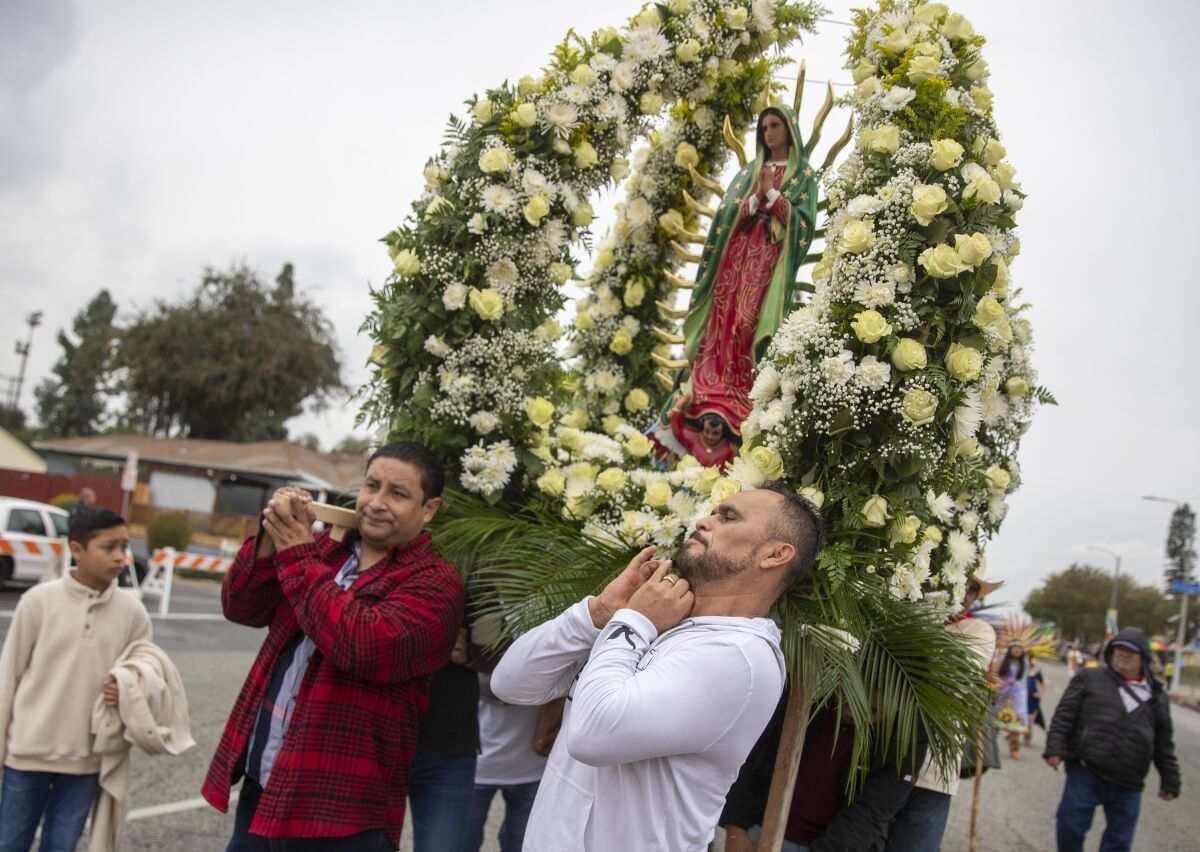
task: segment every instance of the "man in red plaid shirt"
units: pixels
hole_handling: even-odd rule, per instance
[[[290,508],[274,498],[264,512],[260,535],[246,541],[223,582],[222,601],[225,617],[237,623],[270,630],[236,702],[202,788],[205,799],[223,812],[228,808],[231,784],[245,775],[228,852],[283,849],[340,852],[395,849],[399,844],[418,723],[427,706],[431,674],[449,659],[463,616],[463,586],[454,569],[432,551],[425,526],[438,511],[444,476],[438,460],[419,443],[394,443],[381,448],[370,459],[356,506],[360,529],[338,544],[325,532],[312,536],[311,496],[297,488],[289,492]]]

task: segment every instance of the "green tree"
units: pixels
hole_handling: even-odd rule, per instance
[[[1089,644],[1102,641],[1105,633],[1104,617],[1110,601],[1112,582],[1111,572],[1093,566],[1076,564],[1065,570],[1051,575],[1025,599],[1024,608],[1033,617],[1041,621],[1052,621],[1059,627],[1059,635],[1068,641],[1079,640]],[[1128,576],[1120,576],[1118,583],[1118,600],[1119,622],[1120,626],[1136,626],[1151,634],[1165,633],[1168,619],[1175,605],[1156,587],[1134,583]]]
[[[351,455],[365,456],[371,448],[373,439],[349,435],[342,439],[339,443],[334,446],[332,452]]]
[[[314,304],[296,295],[292,265],[286,264],[271,288],[243,264],[224,272],[206,268],[192,296],[178,303],[158,302],[153,309],[141,315],[122,335],[118,357],[128,401],[126,425],[156,434],[235,441],[278,440],[286,438],[285,421],[301,412],[306,401],[319,409],[344,388],[340,378],[340,365],[331,327]]]
[[[106,419],[106,400],[108,392],[108,377],[111,373],[116,339],[118,331],[114,323],[117,307],[107,290],[102,290],[73,318],[72,327],[77,342],[61,329],[56,338],[64,353],[52,369],[53,376],[40,383],[35,390],[36,411],[44,433],[61,437],[94,434],[102,430]]]
[[[1197,554],[1195,548],[1196,516],[1190,505],[1185,503],[1177,507],[1171,517],[1166,544],[1166,553],[1168,565],[1164,572],[1168,588],[1171,581],[1180,581],[1191,582],[1195,580],[1195,569]]]

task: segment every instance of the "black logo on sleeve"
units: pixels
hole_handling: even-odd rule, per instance
[[[619,636],[623,636],[629,644],[631,649],[636,650],[636,646],[633,639],[634,632],[630,626],[622,624],[617,626],[608,638],[607,642]]]

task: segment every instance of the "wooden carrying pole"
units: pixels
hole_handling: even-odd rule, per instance
[[[803,685],[797,678],[793,678],[782,731],[758,848],[759,852],[780,852],[784,839],[784,834],[809,720],[810,701]]]
[[[980,802],[981,786],[981,780],[984,770],[984,734],[982,729],[977,732],[976,743],[976,753],[974,787],[969,834],[969,852],[976,852],[977,828],[977,819]]]

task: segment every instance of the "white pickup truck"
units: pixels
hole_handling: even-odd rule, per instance
[[[64,553],[68,552],[67,543],[69,520],[68,512],[51,505],[16,498],[0,497],[0,584],[11,580],[38,582],[45,578],[60,576],[64,562]]]

